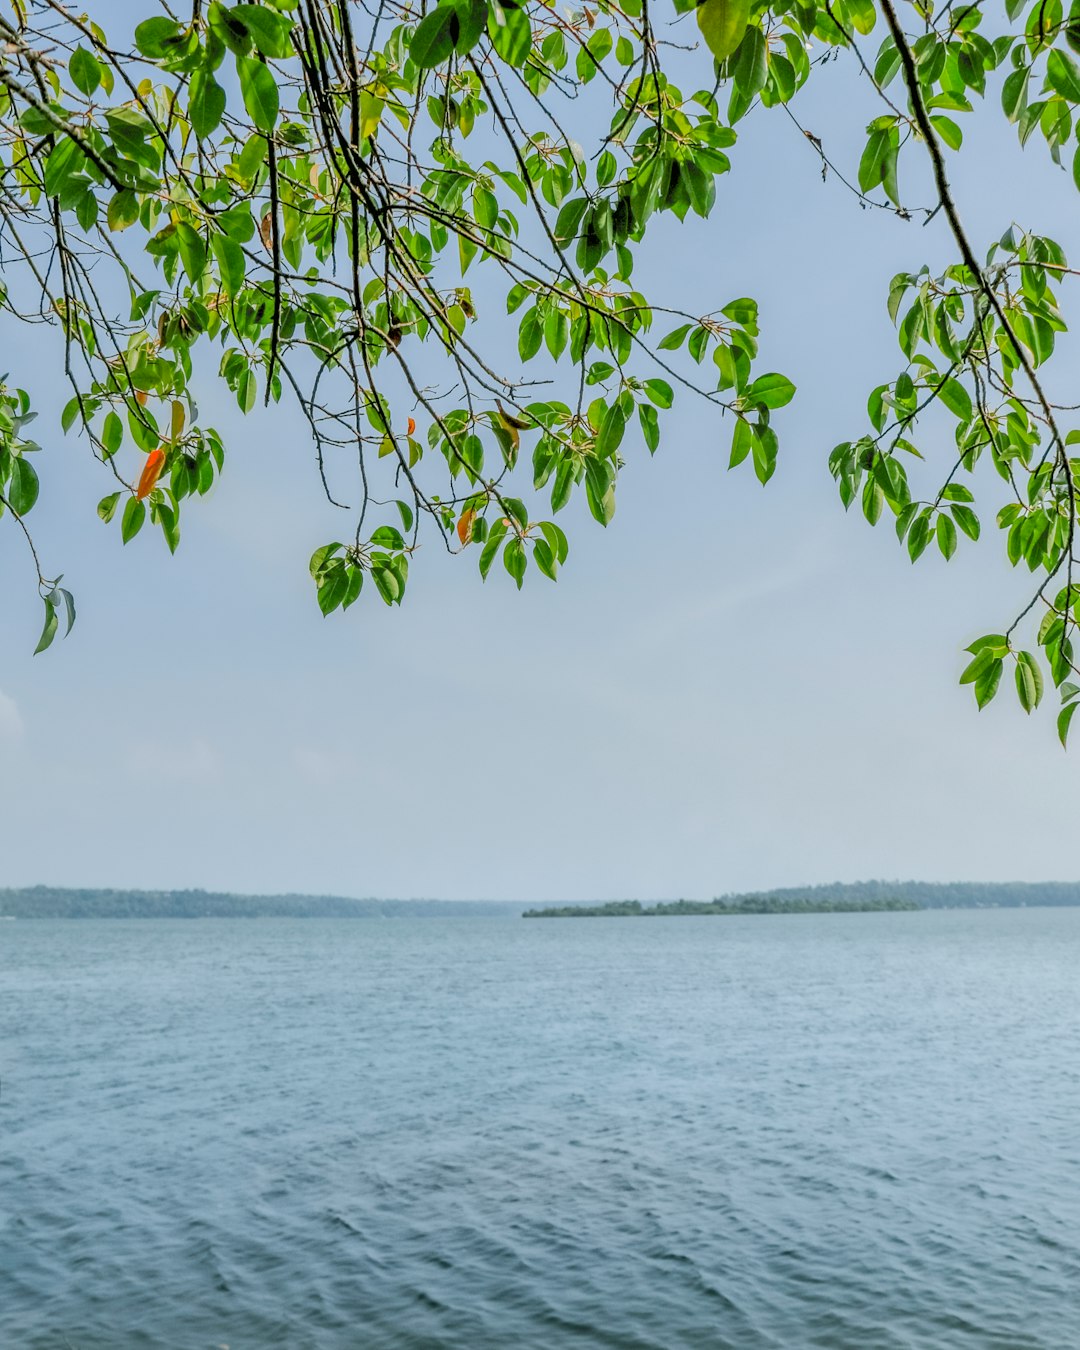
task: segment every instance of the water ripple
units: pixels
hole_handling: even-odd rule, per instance
[[[1048,911],[527,923],[509,921],[12,923],[0,932],[0,1302],[5,1350],[203,1350],[613,1347],[628,1350],[1062,1350],[1080,1345],[1080,1005],[1076,984],[1080,912]]]

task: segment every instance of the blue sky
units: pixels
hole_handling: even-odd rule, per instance
[[[657,228],[639,266],[647,293],[701,311],[748,293],[762,302],[762,368],[788,372],[800,395],[777,419],[782,445],[778,475],[764,491],[748,471],[726,473],[729,431],[705,406],[681,399],[655,460],[636,452],[620,481],[617,517],[605,533],[576,506],[568,510],[571,556],[557,586],[531,573],[520,596],[500,571],[481,586],[473,557],[448,560],[430,540],[414,563],[406,604],[390,611],[368,594],[348,615],[321,619],[305,568],[310,549],[335,534],[301,418],[287,406],[241,418],[205,360],[199,403],[232,445],[226,476],[212,498],[189,512],[176,558],[150,535],[127,546],[93,514],[106,485],[83,447],[59,432],[62,392],[55,341],[4,325],[2,366],[38,400],[43,502],[33,523],[48,565],[64,571],[81,606],[74,635],[42,657],[30,658],[41,616],[24,555],[11,528],[0,529],[0,766],[6,791],[0,823],[0,884],[113,885],[461,898],[704,897],[730,890],[873,876],[982,879],[1076,877],[1072,837],[1079,760],[1058,747],[1051,709],[1026,719],[1009,690],[981,715],[956,681],[966,640],[999,627],[1027,597],[1029,578],[1008,569],[988,513],[982,544],[911,567],[887,523],[875,530],[843,512],[825,465],[831,447],[863,431],[866,393],[901,367],[884,300],[892,273],[953,258],[939,218],[928,228],[864,210],[834,182],[822,184],[815,155],[780,111],[746,121],[711,221]],[[969,123],[973,152],[953,162],[960,206],[980,250],[1016,217],[1072,246],[1076,192],[1035,143],[1024,157],[997,112]],[[827,68],[795,111],[853,169],[870,106],[843,68]]]

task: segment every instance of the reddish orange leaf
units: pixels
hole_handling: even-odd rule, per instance
[[[407,433],[410,437],[414,435],[416,428],[416,423],[414,418],[410,417],[409,416],[407,426]]]
[[[149,454],[139,481],[136,494],[137,499],[141,500],[152,492],[161,474],[165,464],[165,453],[160,449],[155,449]]]
[[[472,525],[476,512],[470,509],[463,512],[457,523],[457,534],[462,545],[466,545],[469,541],[471,535]]]
[[[141,406],[145,406],[148,400],[148,395],[146,391],[141,390],[137,390],[135,396],[137,403]]]

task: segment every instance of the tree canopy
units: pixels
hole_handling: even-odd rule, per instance
[[[332,522],[309,562],[322,613],[350,608],[366,588],[387,604],[400,603],[421,541],[475,557],[483,578],[499,563],[520,587],[531,569],[554,580],[570,549],[557,515],[578,492],[600,526],[611,522],[624,461],[659,448],[674,400],[695,399],[731,458],[768,482],[780,448],[773,416],[796,396],[792,381],[759,360],[759,309],[751,296],[715,295],[705,315],[675,311],[637,289],[633,270],[658,215],[709,217],[738,159],[739,124],[751,114],[789,117],[833,176],[861,200],[909,219],[899,166],[915,156],[928,166],[935,198],[920,211],[946,220],[956,252],[950,267],[883,277],[881,298],[897,328],[900,372],[867,393],[867,423],[828,457],[843,505],[892,524],[912,559],[979,539],[987,502],[1010,562],[1033,572],[1031,604],[973,643],[963,679],[983,707],[1009,671],[1025,711],[1041,702],[1045,672],[1059,692],[1062,742],[1080,699],[1074,651],[1080,580],[1074,580],[1080,430],[1069,428],[1073,397],[1049,380],[1065,287],[1074,274],[1059,243],[1004,220],[991,246],[966,234],[950,185],[950,159],[965,152],[965,118],[983,104],[1079,181],[1080,9],[1051,0],[932,4],[932,0],[665,0],[601,0],[567,11],[543,0],[284,0],[119,8],[94,0],[84,14],[57,0],[4,0],[0,15],[0,309],[12,373],[0,382],[0,515],[25,537],[45,609],[40,651],[75,620],[73,594],[39,554],[31,529],[40,491],[29,424],[37,412],[19,381],[17,324],[52,324],[68,388],[60,421],[100,462],[109,486],[96,511],[128,543],[149,527],[175,551],[184,515],[225,471],[229,446],[199,415],[197,397],[216,373],[243,412],[289,397],[304,411]],[[832,59],[854,61],[878,102],[857,165],[836,164],[799,117],[799,91]],[[932,405],[951,419],[948,438],[919,424]]]

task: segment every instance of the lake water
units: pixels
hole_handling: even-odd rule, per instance
[[[652,920],[517,920],[14,922],[0,927],[0,1342],[13,1350],[204,1350],[579,1347],[880,1350],[1080,1347],[1080,909]]]

